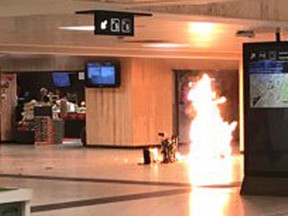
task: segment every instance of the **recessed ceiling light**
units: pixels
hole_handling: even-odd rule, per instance
[[[80,31],[94,31],[95,29],[94,25],[90,25],[92,26],[67,26],[59,27],[59,29],[64,30]]]
[[[189,24],[189,28],[190,32],[191,32],[201,35],[205,35],[209,34],[213,32],[215,25],[214,27],[213,23],[203,22],[190,22]]]
[[[160,48],[176,48],[187,47],[191,46],[188,44],[184,44],[168,43],[146,43],[148,44],[143,44],[144,47]]]

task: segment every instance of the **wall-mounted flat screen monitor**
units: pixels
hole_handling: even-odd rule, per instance
[[[120,85],[120,66],[118,62],[91,62],[86,64],[85,82],[87,87],[100,87],[98,88],[105,87],[119,87]]]
[[[70,87],[71,83],[69,75],[69,73],[65,72],[56,72],[52,73],[52,80],[55,87],[60,87],[58,88],[65,87]]]

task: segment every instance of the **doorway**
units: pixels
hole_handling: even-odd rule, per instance
[[[231,122],[236,121],[238,124],[233,133],[232,147],[239,150],[239,90],[238,71],[224,70],[212,70],[208,71],[190,70],[174,70],[175,84],[175,97],[174,102],[175,106],[174,117],[174,122],[173,126],[174,130],[179,136],[179,143],[185,144],[189,144],[191,140],[189,136],[191,123],[194,117],[193,112],[191,115],[191,103],[188,98],[189,89],[199,81],[202,76],[206,74],[211,78],[212,82],[211,81],[212,87],[218,97],[224,97],[227,99],[225,103],[219,105],[220,112],[221,116],[225,122]]]

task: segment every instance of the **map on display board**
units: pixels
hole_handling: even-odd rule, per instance
[[[250,108],[288,108],[288,51],[267,50],[265,51],[251,51],[249,54],[249,62],[248,67],[250,78]]]

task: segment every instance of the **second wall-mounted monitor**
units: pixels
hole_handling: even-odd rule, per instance
[[[68,72],[53,72],[52,75],[52,80],[55,87],[59,88],[70,87],[71,85],[70,77]]]
[[[90,62],[86,64],[85,79],[86,86],[88,87],[105,88],[105,87],[110,88],[115,88],[120,86],[120,63],[118,62],[98,61],[100,62]]]

